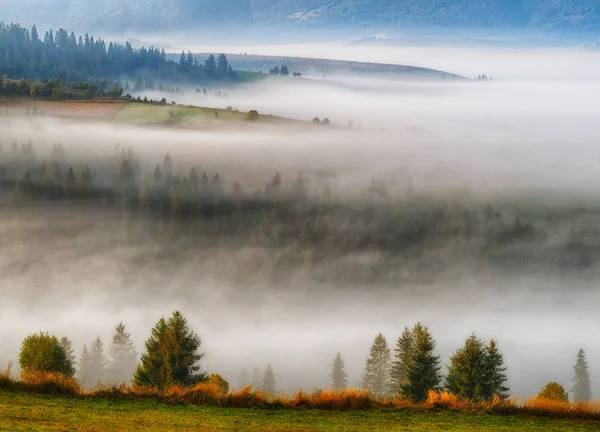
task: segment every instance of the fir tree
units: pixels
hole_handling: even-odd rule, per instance
[[[332,378],[332,388],[337,390],[339,389],[343,389],[347,388],[347,376],[344,370],[344,362],[342,358],[340,353],[338,352],[336,356],[332,365],[331,380]]]
[[[123,323],[119,323],[116,327],[108,352],[109,360],[107,371],[108,381],[119,384],[128,382],[131,379],[136,368],[137,354],[129,333],[127,333]]]
[[[275,393],[276,385],[276,381],[274,373],[271,365],[268,365],[265,371],[263,378],[261,382],[261,390],[269,396],[273,396]]]
[[[152,331],[151,337],[145,343],[146,351],[142,356],[134,376],[134,381],[136,385],[157,387],[161,390],[173,385],[191,386],[205,379],[205,374],[200,372],[199,360],[204,356],[197,352],[201,344],[201,338],[189,328],[186,320],[180,312],[176,310],[168,321],[161,318]]]
[[[375,339],[370,351],[370,356],[366,361],[366,366],[362,381],[363,388],[370,390],[375,396],[385,396],[389,395],[391,388],[390,382],[391,362],[391,357],[387,342],[384,336],[380,333]]]
[[[411,330],[406,326],[402,334],[398,339],[394,350],[395,354],[395,359],[392,365],[391,374],[391,379],[394,392],[400,392],[407,379],[407,368],[412,358],[414,345],[414,336]]]
[[[589,401],[592,397],[590,387],[590,378],[585,353],[583,349],[578,350],[576,363],[574,367],[573,388],[570,390],[573,394],[573,400],[576,402],[582,402]]]
[[[427,328],[419,322],[412,330],[415,340],[412,358],[406,369],[406,383],[402,387],[402,394],[414,402],[419,403],[423,401],[427,398],[429,390],[438,390],[439,388],[441,379],[440,372],[441,367],[439,357],[434,355],[435,343]]]

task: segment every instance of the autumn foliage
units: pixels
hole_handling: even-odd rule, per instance
[[[0,373],[0,390],[46,394],[83,398],[119,400],[136,400],[145,399],[167,404],[179,404],[200,405],[227,408],[270,408],[293,409],[315,409],[331,411],[382,410],[397,410],[414,409],[440,411],[445,410],[464,412],[487,412],[500,415],[519,415],[572,418],[600,419],[600,401],[574,403],[538,398],[531,398],[521,402],[514,399],[503,401],[499,396],[488,402],[486,401],[475,402],[462,399],[451,393],[430,391],[424,403],[416,404],[402,397],[380,398],[372,396],[368,391],[356,389],[332,390],[316,390],[310,393],[301,390],[292,395],[281,394],[270,398],[261,391],[254,390],[251,386],[223,393],[222,388],[217,383],[202,382],[190,387],[173,386],[160,391],[156,387],[128,386],[99,386],[90,391],[83,390],[75,379],[58,374],[46,373],[23,374],[19,379],[13,376],[9,367],[6,371]]]

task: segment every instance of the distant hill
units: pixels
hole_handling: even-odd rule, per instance
[[[459,0],[220,0],[0,0],[0,19],[30,24],[36,22],[40,24],[90,30],[144,30],[219,28],[230,22],[234,23],[282,26],[299,25],[326,26],[359,26],[368,28],[385,26],[412,27],[503,28],[563,30],[570,31],[598,31],[600,27],[600,0],[489,0],[483,1]]]
[[[258,72],[259,70],[268,75],[270,69],[287,65],[290,74],[300,72],[304,76],[311,75],[346,74],[384,74],[402,79],[430,79],[434,80],[445,79],[466,79],[451,73],[425,68],[412,66],[348,61],[324,59],[293,57],[234,54],[226,54],[227,58],[234,69]],[[202,62],[210,54],[197,54],[198,59]]]

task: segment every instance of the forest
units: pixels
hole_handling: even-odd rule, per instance
[[[178,253],[186,254],[184,249],[246,247],[263,250],[266,256],[258,254],[235,270],[249,278],[267,276],[276,280],[300,272],[319,282],[336,281],[352,286],[375,281],[389,284],[433,280],[452,271],[470,272],[511,270],[515,272],[544,271],[561,274],[593,272],[600,253],[600,236],[595,228],[553,216],[552,210],[534,222],[525,221],[518,213],[511,217],[491,205],[470,205],[433,196],[408,179],[404,189],[394,189],[375,179],[349,196],[336,195],[335,181],[321,175],[299,173],[287,180],[279,171],[264,179],[264,186],[248,186],[235,179],[236,173],[203,171],[191,161],[176,161],[168,154],[153,164],[141,154],[121,148],[102,160],[72,160],[63,146],[56,143],[48,156],[37,155],[33,142],[15,143],[0,146],[0,187],[4,213],[19,214],[54,203],[63,210],[61,203],[68,203],[68,231],[84,233],[98,224],[118,221],[124,235],[118,241],[132,244],[185,245]],[[344,258],[352,254],[372,254],[373,259],[353,261]],[[553,232],[563,232],[566,226],[570,233],[557,239]],[[231,180],[226,185],[223,176]]]
[[[211,55],[201,65],[191,53],[183,53],[180,62],[168,60],[165,51],[152,47],[143,47],[135,50],[129,42],[122,44],[114,42],[108,42],[87,34],[78,36],[64,29],[50,30],[41,35],[35,25],[30,29],[24,28],[17,24],[0,22],[0,73],[12,78],[36,80],[59,79],[66,83],[103,80],[111,84],[123,79],[128,79],[134,82],[138,79],[151,79],[156,82],[174,84],[188,83],[196,84],[222,80],[237,81],[237,76],[222,53],[219,57]]]

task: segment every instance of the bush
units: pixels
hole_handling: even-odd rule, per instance
[[[249,110],[247,117],[249,121],[254,121],[258,120],[259,116],[258,112],[255,110],[251,110],[250,112]]]
[[[550,382],[542,390],[537,397],[540,399],[557,401],[568,402],[569,398],[568,395],[563,386],[556,382]]]
[[[41,373],[48,373],[61,374],[71,378],[74,374],[74,368],[67,355],[56,337],[41,333],[40,334],[32,335],[24,339],[19,357],[19,361],[21,369],[24,374]]]
[[[92,91],[88,89],[84,91],[84,98],[87,99],[92,99],[93,95]]]
[[[211,384],[216,385],[219,389],[220,393],[226,395],[229,391],[230,384],[219,374],[214,373],[209,376],[209,384]]]

